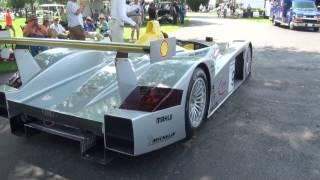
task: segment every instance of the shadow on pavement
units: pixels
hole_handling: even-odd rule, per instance
[[[229,98],[226,102],[202,127],[191,140],[179,142],[157,151],[141,156],[133,158],[122,156],[112,162],[107,167],[85,161],[80,159],[78,143],[54,136],[43,134],[37,135],[29,139],[19,138],[11,135],[4,120],[0,120],[0,127],[5,127],[0,134],[0,156],[1,160],[0,179],[46,179],[50,178],[57,179],[247,179],[317,179],[320,175],[320,145],[319,141],[320,133],[320,114],[319,109],[320,103],[320,52],[304,52],[289,48],[264,47],[255,49],[254,56],[253,73],[250,79]]]

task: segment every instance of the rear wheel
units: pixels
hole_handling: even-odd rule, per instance
[[[278,26],[278,24],[275,20],[275,17],[272,18],[272,23],[274,26]]]
[[[187,139],[190,139],[193,135],[195,131],[195,130],[199,129],[204,120],[207,118],[209,99],[209,90],[207,77],[204,71],[200,68],[196,68],[196,69],[193,74],[191,81],[188,88],[187,96],[185,108],[186,126],[186,135]]]
[[[319,31],[319,27],[315,27],[313,30],[315,31],[313,32],[318,32]]]
[[[246,62],[245,60],[246,64],[246,68],[247,76],[250,76],[251,75],[252,59],[252,50],[250,46],[246,49],[246,54],[245,58]]]

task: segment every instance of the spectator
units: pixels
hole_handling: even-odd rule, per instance
[[[80,7],[76,4],[77,0],[68,0],[67,7],[67,11],[68,27],[70,34],[70,39],[79,40],[85,40],[85,33],[84,29],[83,18],[82,13],[85,7],[85,6],[81,4]]]
[[[60,19],[59,23],[65,28],[69,27],[68,26],[67,17],[66,12],[64,8],[61,8],[60,13]]]
[[[43,22],[42,26],[43,24],[43,26],[46,30],[47,31],[48,31],[50,23],[49,24],[49,20],[45,19]]]
[[[85,21],[84,26],[84,30],[87,32],[95,32],[96,30],[95,24],[94,23],[91,17],[89,16],[88,16]]]
[[[102,40],[103,38],[103,36],[99,33],[96,31],[96,27],[92,18],[88,16],[85,21],[84,28],[85,32],[85,36],[88,38],[95,39],[96,37],[98,41]]]
[[[224,6],[223,12],[224,16],[224,18],[226,18],[227,14],[228,7],[226,3]]]
[[[27,25],[23,28],[23,33],[25,37],[47,37],[48,35],[48,33],[46,29],[43,25],[38,24],[38,20],[36,16],[31,16],[28,21]]]
[[[252,5],[248,4],[247,9],[247,13],[249,18],[251,18],[252,17],[251,6]]]
[[[127,15],[126,5],[126,1],[124,0],[112,0],[111,13],[110,27],[111,31],[111,38],[113,42],[123,42],[123,37],[124,23],[127,23],[134,27],[138,27],[136,23],[130,18]]]
[[[101,15],[100,14],[99,21],[99,25],[100,33],[105,37],[111,36],[110,35],[110,28],[108,23],[105,18],[105,16]]]
[[[178,14],[176,6],[176,2],[172,2],[170,8],[170,12],[173,18],[173,24],[177,24]]]
[[[183,24],[184,24],[185,14],[186,16],[186,11],[185,4],[181,1],[180,0],[179,9],[180,23]]]
[[[138,41],[140,34],[140,27],[142,23],[142,10],[138,0],[134,0],[134,2],[135,3],[131,4],[131,9],[135,9],[135,10],[132,16],[131,17],[132,20],[136,23],[136,27],[133,27],[131,31],[131,39],[133,42],[134,38],[135,31],[137,35],[136,36]]]
[[[55,38],[66,39],[68,35],[67,34],[66,30],[65,29],[59,22],[59,18],[55,18],[53,22],[54,23],[50,25],[48,34],[50,35],[48,36]]]
[[[143,25],[145,18],[145,1],[143,0],[140,1],[141,15],[141,21]]]
[[[156,20],[157,19],[156,16],[156,7],[154,3],[152,3],[154,2],[150,3],[148,10],[149,20]]]
[[[6,10],[5,19],[6,17],[6,26],[5,24],[6,28],[7,29],[11,29],[13,31],[14,35],[15,38],[16,34],[14,26],[13,28],[13,23],[11,22],[13,22],[10,10],[8,7]]]
[[[108,19],[108,18],[110,15],[110,10],[109,3],[107,6],[105,3],[104,8],[102,11],[102,12],[107,19]]]
[[[23,28],[23,33],[25,37],[42,38],[44,38],[48,36],[48,33],[46,29],[43,25],[38,24],[38,20],[36,16],[31,16],[28,21],[27,25]],[[30,48],[32,56],[36,56],[39,52],[49,49],[47,47],[37,46],[30,46]]]

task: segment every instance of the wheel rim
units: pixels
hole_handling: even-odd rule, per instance
[[[252,55],[251,54],[251,50],[249,47],[247,50],[247,74],[250,74],[251,72],[252,59],[251,57]]]
[[[193,128],[195,128],[199,127],[202,121],[205,109],[207,95],[207,91],[206,86],[204,79],[200,78],[198,78],[193,85],[190,95],[189,104],[189,117],[190,123]]]

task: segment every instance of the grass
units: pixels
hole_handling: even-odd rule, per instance
[[[23,37],[23,33],[22,32],[21,26],[25,25],[25,23],[26,19],[24,18],[15,18],[15,22],[14,20],[13,25],[16,31],[16,37]],[[0,23],[3,28],[5,27],[5,22],[1,21]],[[11,32],[12,37],[13,37],[13,33]]]
[[[0,74],[4,74],[17,71],[17,66],[15,61],[8,61],[4,62],[1,62],[0,65]]]

